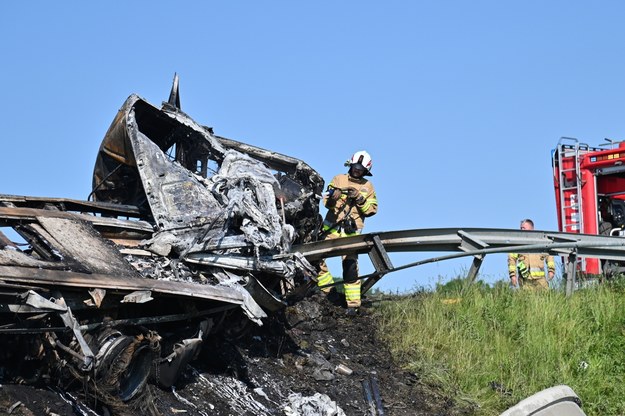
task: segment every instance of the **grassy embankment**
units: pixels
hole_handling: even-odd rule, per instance
[[[582,400],[584,412],[589,416],[625,415],[625,284],[623,280],[577,291],[568,299],[561,289],[538,293],[514,290],[503,284],[493,287],[461,284],[456,280],[431,292],[418,293],[380,304],[380,332],[388,343],[395,357],[406,369],[419,375],[423,382],[444,390],[449,397],[461,403],[475,405],[475,415],[496,415],[526,397],[546,388],[561,384],[569,385]]]

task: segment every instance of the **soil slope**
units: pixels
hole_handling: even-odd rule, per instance
[[[401,370],[394,363],[385,345],[376,336],[376,309],[364,305],[356,316],[346,316],[343,305],[330,303],[325,296],[317,293],[265,321],[264,325],[250,327],[236,338],[207,340],[199,357],[190,364],[174,389],[163,389],[150,384],[142,402],[114,409],[84,398],[79,386],[64,386],[62,390],[48,386],[33,387],[17,384],[12,380],[3,380],[0,390],[0,415],[70,415],[149,414],[172,415],[247,415],[252,416],[275,415],[373,415],[405,416],[426,415],[455,415],[470,414],[470,410],[457,407],[453,401],[420,382],[418,376]]]

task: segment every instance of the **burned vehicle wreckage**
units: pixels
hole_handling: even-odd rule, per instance
[[[83,388],[102,401],[125,402],[137,399],[147,382],[167,387],[174,384],[184,366],[197,355],[203,340],[212,334],[240,332],[251,323],[262,325],[262,319],[308,291],[317,271],[301,254],[291,252],[291,245],[314,241],[320,221],[319,200],[324,184],[319,174],[300,160],[215,135],[210,127],[201,126],[180,110],[177,76],[168,101],[159,109],[133,94],[124,103],[102,141],[95,163],[92,192],[85,201],[67,199],[0,195],[0,355],[5,378],[18,374],[28,383],[52,378],[82,384]]]

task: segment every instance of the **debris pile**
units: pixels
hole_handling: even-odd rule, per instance
[[[319,196],[324,183],[319,175],[303,161],[214,135],[211,128],[201,126],[180,110],[176,77],[169,102],[158,109],[134,94],[127,99],[104,136],[95,162],[92,190],[87,202],[60,198],[0,195],[0,336],[13,337],[1,344],[0,366],[10,380],[17,377],[34,384],[53,380],[53,384],[81,383],[92,397],[109,405],[144,400],[149,384],[170,388],[209,337],[221,338],[252,323],[261,326],[265,317],[283,308],[288,301],[303,296],[313,283],[316,270],[301,253],[291,251],[291,245],[314,241],[319,225]],[[25,377],[19,362],[30,360],[33,371]]]
[[[347,317],[343,306],[330,303],[322,296],[316,294],[285,309],[283,313],[268,318],[264,326],[251,325],[241,332],[232,332],[228,338],[206,340],[198,357],[186,365],[181,377],[169,388],[151,386],[149,393],[158,415],[230,415],[237,416],[302,415],[370,416],[469,415],[471,409],[455,407],[454,401],[437,392],[436,388],[422,384],[417,375],[403,371],[394,364],[386,346],[376,338],[376,313],[367,300],[359,316]],[[4,384],[0,389],[0,412],[20,400],[24,414],[44,415],[46,406],[51,413],[66,414],[104,415],[109,409],[84,397],[79,388],[63,395],[74,408],[90,409],[85,413],[71,413],[66,401],[57,393],[40,386],[36,391],[30,386]],[[125,408],[114,414],[137,414],[135,409]]]

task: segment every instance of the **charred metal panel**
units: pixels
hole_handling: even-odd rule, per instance
[[[52,261],[43,260],[29,255],[10,246],[8,246],[1,250],[0,251],[0,265],[23,267],[35,269],[48,269],[52,270],[57,269],[67,269],[68,267],[65,263]]]
[[[0,214],[4,212],[9,216],[21,218],[21,223],[16,227],[30,242],[36,255],[30,255],[15,249],[0,250],[0,264],[30,267],[73,270],[84,273],[97,273],[114,274],[118,276],[138,277],[137,273],[125,260],[117,248],[110,242],[102,238],[89,223],[82,221],[71,214],[45,210],[6,208],[0,208]],[[24,222],[24,214],[33,215],[28,222]],[[44,216],[51,212],[53,216]]]
[[[97,202],[78,200],[66,198],[35,197],[31,196],[0,195],[0,206],[13,207],[20,207],[64,211],[74,211],[84,213],[96,213],[107,216],[116,216],[133,217],[137,218],[140,214],[139,210],[136,206],[103,202]]]
[[[130,293],[135,291],[150,290],[156,294],[178,296],[184,298],[193,298],[210,300],[239,305],[252,320],[260,324],[260,319],[266,317],[266,314],[251,297],[249,293],[242,288],[163,280],[157,280],[138,278],[123,278],[111,275],[91,274],[78,273],[69,271],[60,271],[47,269],[34,271],[25,268],[0,266],[0,280],[10,283],[16,283],[37,284],[49,287],[82,288],[88,289],[93,287]]]
[[[139,132],[132,142],[138,169],[153,217],[160,231],[186,227],[212,220],[225,220],[218,217],[211,218],[220,212],[220,206],[209,190],[194,177],[190,171],[177,164],[167,160],[165,155],[158,146]]]
[[[55,247],[60,251],[60,255],[64,258],[70,258],[87,268],[88,272],[116,275],[122,277],[138,277],[137,273],[124,259],[118,250],[109,242],[101,238],[95,230],[86,223],[67,219],[57,218],[37,217],[38,221],[55,241]]]
[[[118,113],[105,136],[100,148],[94,171],[93,194],[96,200],[136,205],[147,215],[148,208],[143,185],[137,169],[137,158],[133,144],[140,135],[153,142],[164,154],[174,146],[179,147],[172,150],[180,153],[179,148],[188,149],[178,162],[186,169],[192,168],[198,159],[212,157],[220,161],[223,150],[218,142],[211,137],[199,126],[182,113],[180,119],[188,120],[186,124],[170,117],[167,113],[152,106],[133,93],[127,100]],[[190,156],[194,153],[195,158]]]
[[[88,222],[98,229],[115,229],[119,232],[135,232],[140,235],[147,236],[151,235],[154,230],[152,225],[146,221],[126,220],[116,218],[99,216],[76,213],[69,213],[62,211],[56,211],[28,208],[24,208],[4,207],[0,206],[0,225],[10,225],[26,221],[34,221],[38,217],[43,216],[51,218],[61,218],[74,219]]]
[[[27,243],[16,244],[0,231],[0,333],[15,334],[51,354],[48,359],[53,366],[68,366],[74,378],[84,380],[93,375],[95,395],[100,390],[125,402],[140,392],[154,361],[159,363],[154,379],[162,385],[171,386],[209,333],[224,331],[234,334],[251,321],[261,326],[263,318],[287,305],[285,299],[304,295],[317,272],[302,254],[291,251],[291,245],[315,241],[320,224],[319,203],[324,183],[320,175],[301,160],[214,135],[212,129],[198,124],[180,109],[176,77],[170,100],[159,110],[133,93],[117,113],[101,144],[94,169],[91,201],[0,195],[0,227],[10,227]],[[122,384],[118,370],[109,371],[112,363],[119,363],[126,379]],[[157,332],[163,329],[167,335],[162,338]],[[167,376],[159,381],[158,371]]]

